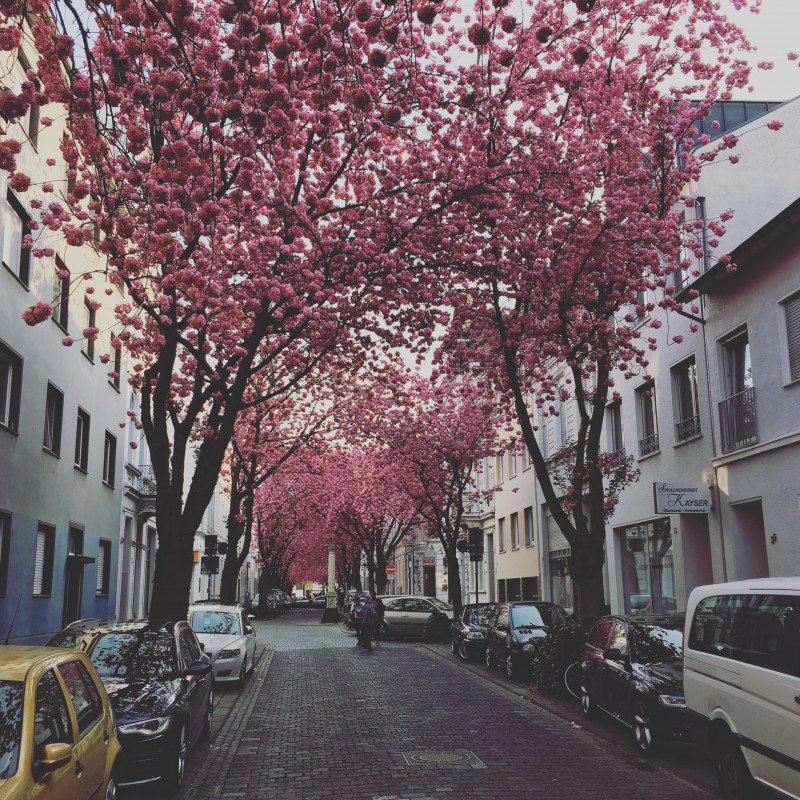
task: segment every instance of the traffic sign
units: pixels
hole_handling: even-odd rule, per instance
[[[387,564],[386,567],[386,574],[389,575],[394,575],[395,573],[396,568],[394,564]]]

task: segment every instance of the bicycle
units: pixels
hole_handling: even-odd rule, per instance
[[[564,685],[569,694],[576,699],[581,699],[581,678],[580,661],[576,661],[567,666],[564,673]]]

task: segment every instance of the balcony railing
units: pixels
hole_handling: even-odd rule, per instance
[[[698,435],[701,433],[700,419],[699,414],[676,423],[676,441],[681,442]]]
[[[639,440],[639,456],[642,457],[649,455],[659,450],[659,438],[658,433],[654,433]]]
[[[625,448],[623,447],[612,452],[608,453],[608,459],[610,466],[614,467],[618,466],[625,460],[626,456]]]
[[[754,388],[751,387],[720,402],[719,407],[723,452],[728,452],[758,443],[756,410]]]

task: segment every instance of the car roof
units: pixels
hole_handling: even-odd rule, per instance
[[[66,638],[66,634],[74,636],[76,641],[80,640],[84,642],[84,646],[76,649],[86,649],[91,642],[109,633],[116,633],[146,631],[173,633],[177,627],[184,626],[191,631],[186,620],[172,621],[134,622],[102,624],[91,627],[74,627],[68,626],[53,636],[48,643],[49,646],[55,646],[66,647],[67,645],[57,640]]]
[[[63,659],[63,653],[56,651],[51,647],[41,646],[11,645],[1,645],[0,650],[0,680],[15,681],[24,681],[29,670],[37,663],[52,660],[54,663]]]
[[[631,616],[620,614],[606,615],[597,620],[597,623],[608,620],[622,621],[628,624],[651,627],[660,627],[670,629],[682,629],[685,621],[685,615],[679,613],[668,615],[643,615]]]
[[[237,603],[213,603],[193,604],[189,606],[189,612],[201,610],[208,611],[223,611],[227,612],[238,611],[242,611],[243,607]]]

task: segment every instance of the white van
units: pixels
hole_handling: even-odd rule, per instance
[[[713,758],[723,796],[728,800],[753,800],[756,782],[784,797],[800,800],[800,577],[759,579],[702,586],[692,591],[688,600],[684,641],[684,689],[693,742]]]

